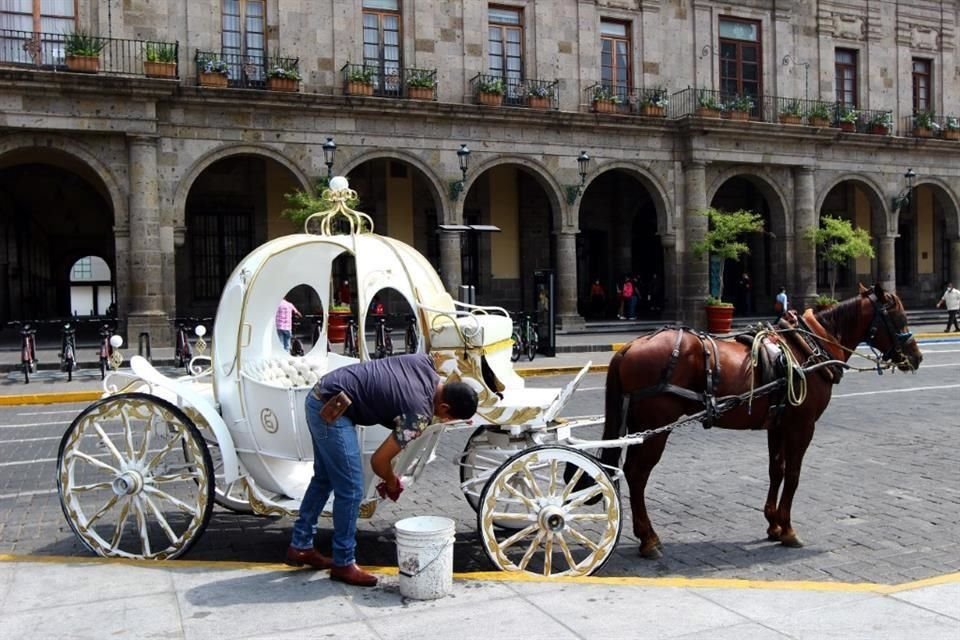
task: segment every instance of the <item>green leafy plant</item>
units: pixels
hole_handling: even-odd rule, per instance
[[[719,298],[711,295],[708,295],[705,301],[706,306],[719,306],[730,307],[734,306],[732,303],[726,302]]]
[[[960,130],[960,119],[951,116],[946,118],[945,124],[945,128],[950,131],[955,131]]]
[[[887,111],[877,113],[870,121],[871,126],[878,127],[882,127],[888,129],[892,128],[893,122],[892,113]]]
[[[68,56],[83,56],[94,57],[98,56],[105,47],[107,43],[106,39],[100,37],[94,36],[87,32],[79,30],[66,35],[64,41],[65,54]]]
[[[701,89],[698,94],[697,103],[700,108],[709,109],[719,111],[723,110],[723,105],[719,102],[713,93],[705,89]]]
[[[851,222],[845,219],[824,215],[821,219],[820,227],[810,227],[806,232],[805,237],[816,246],[829,265],[830,297],[835,299],[836,293],[836,283],[839,267],[847,264],[849,260],[861,257],[874,257],[874,251],[869,233],[861,228],[854,228]]]
[[[177,60],[177,48],[175,44],[169,43],[160,43],[148,42],[145,47],[145,57],[148,62],[157,63],[175,63]]]
[[[931,111],[919,111],[914,114],[914,128],[929,129],[935,128],[935,124],[934,120],[935,114]]]
[[[764,228],[764,222],[761,215],[744,209],[730,212],[710,207],[697,213],[708,218],[710,226],[702,241],[694,243],[692,247],[695,255],[700,256],[707,254],[717,256],[719,260],[719,276],[720,288],[717,297],[722,300],[724,267],[727,260],[739,261],[741,257],[749,252],[749,247],[741,238],[744,234],[762,232]]]
[[[737,95],[726,102],[725,106],[727,110],[733,111],[748,112],[752,110],[754,106],[754,102],[749,96],[743,95]]]
[[[552,98],[554,94],[553,86],[545,84],[535,84],[526,88],[527,96],[541,98]]]
[[[267,70],[267,76],[271,78],[280,78],[298,81],[302,79],[297,67],[297,62],[293,60],[274,56],[270,61]]]
[[[199,73],[214,73],[229,76],[229,67],[223,60],[216,56],[206,55],[202,55],[197,58],[198,70]]]
[[[859,113],[856,109],[844,108],[839,112],[838,121],[844,123],[850,124],[854,124],[858,121]]]
[[[334,203],[322,195],[328,187],[328,178],[322,177],[317,182],[313,192],[298,189],[291,193],[283,194],[290,207],[282,211],[281,215],[289,218],[297,227],[301,227],[306,219],[314,213],[333,209]],[[351,208],[355,208],[359,203],[358,198],[351,198],[346,201],[346,205]]]
[[[351,69],[348,74],[348,79],[350,82],[354,82],[362,84],[372,84],[376,69],[365,66],[358,66]]]
[[[481,81],[479,84],[479,91],[482,93],[498,95],[502,95],[505,91],[505,85],[503,80],[499,78],[492,78],[485,81]]]
[[[797,98],[786,102],[781,106],[780,113],[782,115],[800,117],[804,116],[800,101]]]
[[[593,91],[592,102],[607,102],[618,105],[622,102],[620,96],[612,92],[609,88],[602,85],[597,85]]]
[[[833,111],[833,106],[827,103],[821,102],[817,102],[807,111],[806,115],[810,118],[816,118],[829,120]]]
[[[819,307],[832,307],[840,302],[835,298],[829,295],[824,294],[820,294],[815,298],[814,304]]]
[[[331,305],[330,312],[335,313],[348,313],[352,310],[349,305],[339,304]]]
[[[414,88],[433,89],[436,85],[435,72],[423,70],[414,70],[408,77],[406,83],[408,87]]]
[[[646,93],[640,98],[640,106],[651,106],[663,108],[667,107],[669,103],[668,93],[666,89],[659,87]]]

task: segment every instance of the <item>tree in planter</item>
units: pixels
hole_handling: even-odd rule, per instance
[[[317,181],[313,192],[298,189],[291,193],[284,194],[284,197],[291,206],[287,209],[283,210],[281,215],[289,218],[297,228],[302,227],[307,218],[314,213],[332,210],[336,204],[329,197],[329,179],[325,176]],[[352,209],[358,207],[359,199],[353,196],[345,201],[346,206]]]
[[[836,301],[836,283],[839,266],[844,265],[851,259],[862,257],[868,257],[873,258],[875,254],[871,242],[871,238],[868,232],[861,228],[854,228],[849,220],[823,215],[821,219],[821,226],[809,228],[806,233],[806,239],[815,245],[829,264],[830,298]]]

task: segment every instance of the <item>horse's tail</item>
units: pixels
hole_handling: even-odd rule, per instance
[[[623,412],[624,408],[622,383],[620,369],[629,346],[629,344],[619,350],[613,357],[608,367],[605,391],[605,419],[603,439],[608,440],[619,438],[624,419]],[[618,466],[621,450],[617,448],[607,448],[602,450],[601,457],[603,464],[610,466]]]

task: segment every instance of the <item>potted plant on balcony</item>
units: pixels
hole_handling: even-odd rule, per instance
[[[502,103],[503,95],[505,91],[505,86],[504,81],[500,78],[492,78],[480,82],[478,88],[478,99],[480,104],[491,106],[500,106]]]
[[[436,82],[435,77],[435,72],[423,70],[414,70],[407,79],[408,98],[412,99],[421,100],[434,100]]]
[[[807,113],[808,125],[815,127],[829,127],[833,110],[829,104],[822,102],[817,102],[811,107]]]
[[[150,42],[145,44],[144,59],[144,72],[147,77],[156,78],[175,78],[177,74],[177,49],[176,45],[172,43]]]
[[[76,31],[65,35],[64,46],[67,68],[71,71],[87,73],[98,73],[100,66],[100,54],[107,44],[107,40],[90,34],[84,31]]]
[[[851,132],[855,132],[859,113],[857,110],[851,108],[843,107],[840,111],[838,117],[838,126],[842,131]]]
[[[796,99],[785,101],[779,112],[779,123],[784,124],[798,125],[802,124],[803,114],[800,101]]]
[[[893,124],[892,113],[887,111],[883,111],[876,115],[870,120],[868,132],[877,135],[889,135],[892,129]]]
[[[934,128],[937,126],[934,120],[934,113],[930,111],[919,111],[914,114],[914,122],[913,135],[916,137],[927,138],[932,137]]]
[[[719,289],[716,296],[708,296],[706,303],[706,309],[709,331],[715,333],[725,333],[730,331],[734,309],[733,304],[722,301],[725,262],[729,260],[738,261],[741,257],[749,252],[749,246],[741,240],[742,234],[760,232],[764,229],[763,217],[759,214],[744,209],[729,212],[710,207],[699,212],[708,218],[710,226],[702,241],[693,244],[693,250],[696,256],[710,255],[718,258],[718,271]]]
[[[594,87],[592,98],[592,107],[595,112],[608,113],[612,113],[616,112],[621,101],[620,97],[616,94],[611,92],[608,88],[601,85]]]
[[[274,91],[295,92],[299,89],[299,84],[302,78],[296,66],[296,62],[292,60],[275,57],[267,69],[267,89]]]
[[[552,86],[538,83],[527,88],[527,103],[530,108],[537,109],[549,109],[551,100],[554,94]]]
[[[640,114],[644,116],[657,117],[666,117],[666,108],[669,103],[668,95],[666,89],[660,88],[656,88],[643,96],[640,103]]]
[[[198,68],[198,81],[201,86],[223,88],[228,86],[229,69],[227,63],[215,56],[199,56],[197,60]]]
[[[754,107],[754,102],[749,96],[741,95],[737,95],[725,104],[725,110],[728,115],[729,119],[737,121],[747,121],[750,117],[750,113]]]
[[[347,91],[348,95],[373,96],[373,81],[375,74],[375,69],[365,66],[355,66],[349,72],[347,78]]]
[[[943,133],[944,139],[955,140],[960,140],[960,120],[956,117],[951,116],[946,118]]]
[[[697,106],[695,114],[700,117],[715,118],[720,118],[723,107],[716,98],[713,93],[701,88],[697,98]]]

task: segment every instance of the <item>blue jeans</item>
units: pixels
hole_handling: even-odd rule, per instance
[[[289,352],[291,343],[292,335],[291,330],[287,330],[277,329],[277,333],[285,351]]]
[[[314,474],[303,498],[293,530],[291,545],[302,550],[312,548],[317,529],[318,518],[332,490],[334,497],[333,522],[334,528],[332,548],[334,565],[347,566],[355,562],[356,524],[363,495],[363,472],[360,446],[353,421],[343,415],[330,425],[319,416],[323,403],[310,392],[305,402],[307,425],[311,434],[314,452]]]

